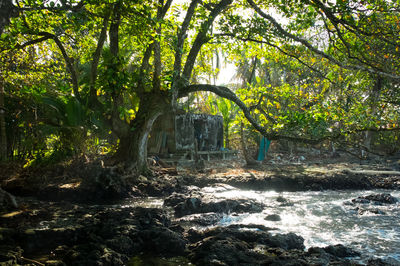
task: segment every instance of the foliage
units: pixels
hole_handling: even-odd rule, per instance
[[[271,139],[283,139],[308,143],[338,139],[352,141],[364,131],[378,131],[372,142],[376,146],[386,146],[397,143],[400,99],[399,86],[400,19],[398,1],[339,1],[299,0],[293,1],[213,0],[178,3],[167,1],[131,1],[119,0],[97,1],[51,1],[29,0],[14,3],[19,15],[13,18],[0,36],[0,49],[1,75],[5,85],[7,109],[7,131],[10,158],[30,159],[58,152],[62,154],[80,154],[95,150],[94,146],[109,142],[109,148],[118,142],[117,155],[134,163],[146,155],[138,142],[147,138],[149,129],[159,114],[168,110],[176,110],[179,98],[187,97],[184,106],[192,111],[223,115],[226,135],[225,143],[229,146],[229,135],[243,122],[256,138],[254,129]],[[237,84],[216,87],[223,61],[235,64]],[[357,139],[361,147],[366,137]]]

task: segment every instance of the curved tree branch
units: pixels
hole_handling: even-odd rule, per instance
[[[351,70],[362,71],[367,72],[371,74],[375,74],[393,79],[399,80],[400,76],[395,74],[385,72],[381,70],[366,67],[357,65],[348,65],[343,63],[332,56],[322,51],[315,47],[309,42],[307,40],[293,34],[284,29],[273,17],[269,15],[264,12],[255,4],[253,0],[247,0],[251,7],[262,17],[270,22],[274,26],[276,30],[284,36],[289,38],[295,41],[300,43],[316,54],[321,56],[325,58],[342,68]]]
[[[66,64],[67,68],[70,73],[73,87],[73,92],[78,101],[82,102],[81,101],[79,90],[78,76],[76,71],[73,65],[73,58],[70,58],[67,53],[62,43],[57,36],[51,33],[47,32],[40,32],[31,34],[32,35],[42,36],[40,38],[25,42],[26,43],[16,45],[15,49],[21,49],[30,45],[36,44],[42,42],[46,40],[52,39],[56,44],[59,49],[60,50]]]
[[[189,85],[183,88],[180,92],[179,97],[183,97],[190,93],[200,91],[207,91],[212,92],[217,95],[233,102],[241,109],[243,113],[246,118],[257,131],[265,137],[270,140],[277,140],[281,139],[295,142],[299,143],[310,144],[317,144],[323,141],[328,140],[334,140],[339,138],[345,135],[358,132],[371,131],[377,132],[390,131],[396,131],[400,130],[400,127],[388,128],[365,128],[351,129],[343,132],[339,132],[335,134],[327,135],[314,139],[281,135],[277,133],[273,133],[267,132],[265,128],[259,124],[256,120],[251,114],[251,110],[238,98],[236,94],[226,87],[206,84],[195,84],[193,85]]]
[[[179,97],[182,97],[192,92],[203,91],[207,91],[212,92],[217,95],[221,97],[225,98],[235,103],[242,111],[244,115],[247,119],[254,127],[258,131],[269,139],[273,139],[273,135],[268,133],[265,128],[261,126],[251,114],[250,108],[249,108],[238,98],[236,94],[226,87],[206,84],[193,84],[195,85],[190,85],[183,88],[180,92]]]
[[[207,20],[201,25],[201,29],[197,35],[190,51],[187,58],[182,75],[183,81],[188,82],[191,76],[195,61],[200,50],[203,44],[204,44],[210,39],[206,36],[210,28],[217,16],[231,4],[234,0],[221,0],[212,10]]]
[[[17,7],[13,5],[13,1],[11,0],[0,0],[0,35],[3,31],[4,27],[5,27],[9,24],[10,20],[11,19],[9,18],[16,17],[19,15],[18,9]]]
[[[49,39],[50,39],[54,38],[50,35],[46,35],[48,36],[44,36],[37,39],[31,40],[21,44],[18,44],[13,48],[18,49],[22,49],[28,46],[33,45],[39,43],[40,43]]]
[[[89,101],[89,104],[92,104],[98,107],[102,106],[101,105],[98,101],[96,91],[95,84],[97,77],[98,69],[98,65],[100,60],[101,52],[103,48],[107,35],[107,30],[110,16],[111,12],[107,12],[106,16],[103,21],[103,25],[101,30],[96,49],[93,55],[93,59],[91,64],[90,75]]]
[[[316,72],[320,77],[329,81],[330,83],[335,84],[335,82],[328,78],[324,73],[303,61],[300,57],[292,53],[290,53],[286,51],[282,48],[268,41],[263,40],[259,40],[248,37],[249,38],[242,38],[230,33],[224,33],[222,34],[217,34],[214,36],[227,36],[235,38],[242,41],[247,42],[247,41],[256,43],[265,44],[272,47],[276,49],[283,54],[288,56],[298,61],[299,63],[308,68],[312,71]]]
[[[79,91],[78,76],[76,71],[73,65],[73,58],[70,58],[67,53],[63,45],[56,35],[51,34],[46,32],[47,33],[42,33],[45,35],[43,36],[50,35],[51,35],[56,44],[59,48],[63,56],[67,66],[67,68],[71,74],[71,78],[73,87],[73,91],[76,98],[81,103],[81,99]]]
[[[178,93],[178,89],[179,85],[178,85],[181,73],[182,64],[183,48],[184,42],[187,37],[187,33],[190,23],[195,11],[196,6],[202,1],[200,0],[192,0],[187,11],[183,22],[179,31],[177,35],[177,43],[175,49],[175,57],[173,71],[173,82],[171,86],[171,94],[172,96],[171,101],[173,110],[175,110],[177,101]]]
[[[161,49],[159,37],[161,36],[162,27],[161,29],[161,23],[159,23],[155,31],[156,31],[156,37],[154,40],[154,46],[153,44],[154,52],[154,62],[153,83],[153,90],[160,90],[161,86],[161,82],[160,77],[162,71],[161,62]],[[159,0],[158,6],[157,9],[157,21],[159,21],[160,22],[163,17],[163,15],[167,12],[164,9],[163,4],[164,0]]]

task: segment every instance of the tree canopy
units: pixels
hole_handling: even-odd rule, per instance
[[[180,110],[195,92],[210,92],[222,98],[207,101],[224,116],[226,133],[236,120],[244,117],[247,124],[271,140],[283,139],[305,143],[316,143],[325,140],[335,140],[363,132],[389,132],[383,139],[390,143],[398,143],[400,95],[399,91],[400,75],[400,5],[399,1],[305,0],[288,1],[224,0],[190,0],[186,1],[166,0],[136,1],[114,0],[59,0],[0,0],[0,118],[2,158],[32,159],[40,157],[84,153],[91,149],[101,152],[110,152],[115,143],[114,159],[142,172],[147,170],[147,140],[154,122],[163,112]],[[230,84],[215,84],[221,67],[221,60],[236,65],[237,79]],[[370,142],[366,136],[362,147],[369,150]]]

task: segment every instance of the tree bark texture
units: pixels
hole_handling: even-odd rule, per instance
[[[256,162],[251,156],[249,153],[247,146],[247,143],[244,131],[244,126],[242,121],[240,128],[240,136],[243,153],[245,160],[247,165],[255,165],[256,163]]]
[[[201,29],[197,35],[195,39],[191,49],[189,53],[182,73],[182,78],[188,83],[193,71],[194,64],[202,46],[204,44],[210,39],[207,35],[209,30],[217,16],[225,10],[234,0],[221,0],[212,10],[207,20],[201,25]]]
[[[0,34],[2,33],[4,28],[9,24],[11,16],[12,17],[17,17],[18,15],[18,9],[13,5],[12,0],[0,0]]]
[[[377,105],[379,101],[381,91],[382,87],[382,82],[383,82],[382,78],[378,76],[375,81],[375,83],[371,93],[369,96],[369,103],[371,107],[372,112],[372,116],[375,116],[376,114]],[[371,146],[373,137],[376,133],[369,130],[365,132],[364,139],[364,146],[365,152],[367,152],[371,151]]]
[[[0,75],[0,161],[6,160],[7,158],[7,141],[6,128],[5,115],[6,113],[4,101],[5,96],[4,85],[2,77]]]
[[[93,59],[91,64],[90,75],[90,79],[89,100],[89,106],[91,106],[97,108],[102,108],[101,104],[97,98],[96,86],[95,85],[98,73],[98,67],[101,55],[105,41],[106,41],[108,24],[109,24],[110,14],[112,12],[108,12],[105,17],[103,21],[103,25],[97,44],[96,49],[93,55]]]
[[[166,97],[162,94],[153,92],[146,95],[141,99],[140,107],[137,113],[133,124],[131,130],[124,135],[119,137],[120,141],[116,155],[117,161],[125,162],[126,166],[129,167],[134,166],[139,173],[144,173],[148,172],[147,157],[147,143],[150,132],[156,119],[167,109]]]

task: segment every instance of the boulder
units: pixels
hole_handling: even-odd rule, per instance
[[[248,212],[252,213],[257,212],[261,212],[263,209],[263,205],[260,203],[252,200],[238,199],[217,199],[206,197],[199,193],[191,196],[187,196],[182,194],[175,193],[164,201],[164,205],[173,207],[175,216],[179,218],[188,215],[202,213],[229,213],[234,212],[239,213]]]
[[[281,221],[281,217],[279,215],[275,214],[269,214],[271,215],[267,215],[264,219],[268,221]]]
[[[203,213],[199,214],[187,215],[179,219],[178,221],[182,222],[183,221],[195,224],[202,226],[209,226],[217,224],[223,217],[224,215],[220,213],[215,213],[211,212],[213,213]]]
[[[394,197],[390,194],[386,193],[381,193],[379,194],[373,194],[365,196],[361,196],[357,198],[352,200],[353,203],[367,204],[372,203],[376,205],[387,204],[394,204],[398,202],[398,199]]]
[[[359,256],[362,255],[358,252],[348,247],[346,247],[340,244],[336,244],[338,245],[331,245],[323,248],[323,250],[332,255],[340,258],[351,257]]]
[[[291,250],[291,253],[296,254],[304,249],[303,238],[294,234],[279,234],[273,235],[267,232],[250,230],[242,230],[239,228],[224,228],[218,227],[203,232],[199,232],[192,230],[188,232],[188,239],[192,240],[193,244],[189,245],[189,257],[194,264],[199,265],[268,265],[276,263],[275,258],[286,251]],[[285,262],[293,263],[300,258],[296,257]],[[265,251],[260,253],[257,249],[258,246],[263,246]],[[279,266],[284,264],[275,264]]]
[[[182,235],[167,228],[159,227],[154,227],[156,228],[147,229],[139,232],[137,236],[140,238],[143,244],[143,249],[142,251],[146,253],[157,254],[168,257],[177,256],[183,255],[185,253],[186,241],[184,240]]]
[[[280,206],[292,206],[295,204],[293,203],[289,200],[281,196],[278,196],[276,200],[276,201],[280,203]]]

